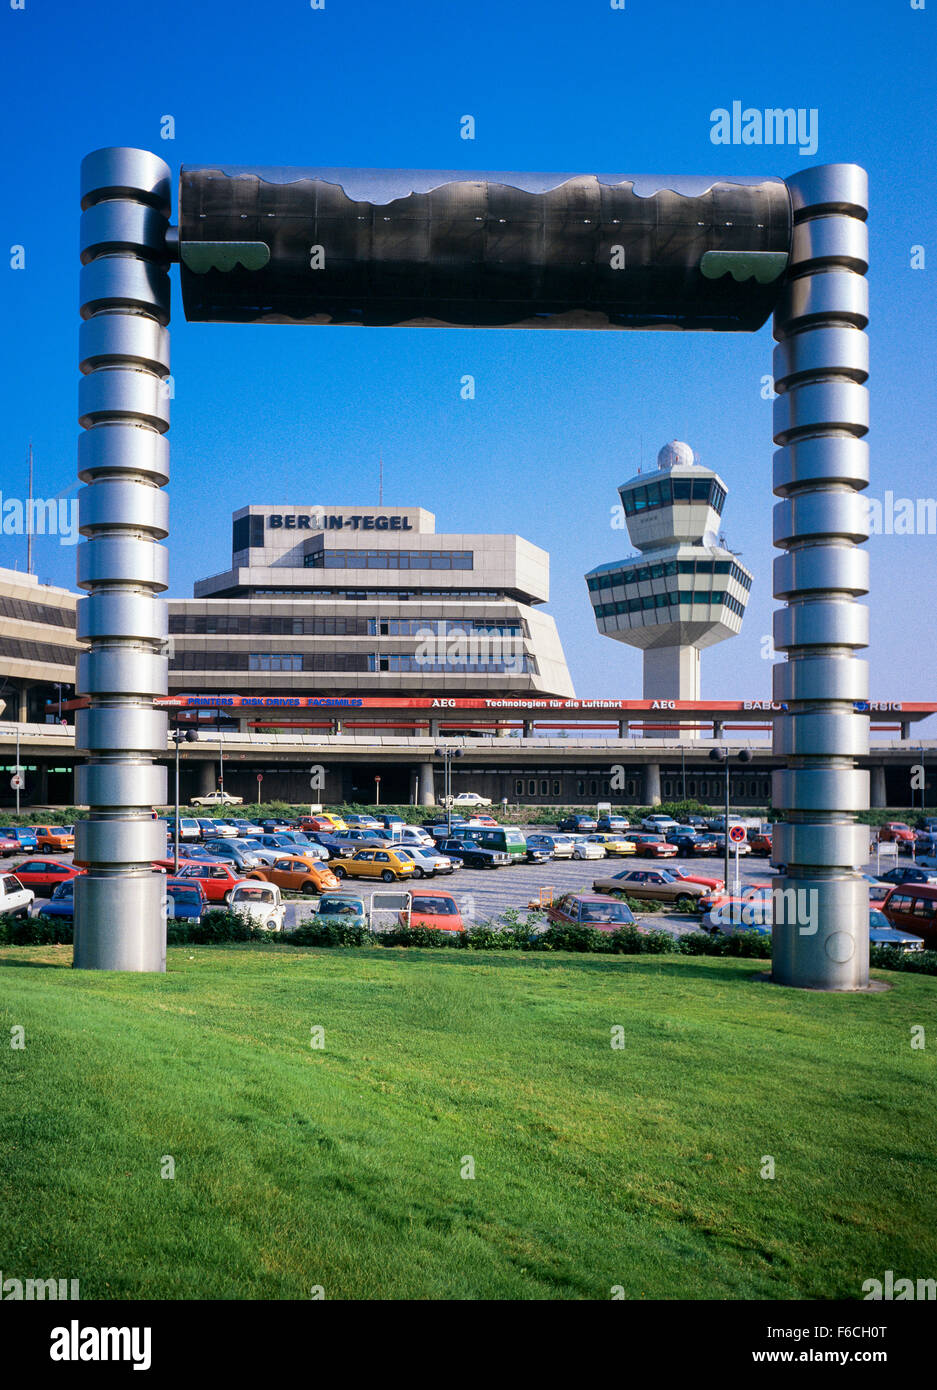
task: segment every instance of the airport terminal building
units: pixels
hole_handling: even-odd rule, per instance
[[[549,598],[549,555],[518,535],[437,534],[434,515],[419,507],[398,508],[247,506],[233,514],[231,567],[195,584],[195,598],[169,600],[169,691],[175,693],[247,692],[259,696],[296,696],[315,688],[335,695],[409,695],[536,694],[571,697],[574,692],[554,620],[538,609]]]

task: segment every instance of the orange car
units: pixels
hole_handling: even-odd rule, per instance
[[[443,931],[460,932],[466,930],[457,902],[452,895],[428,888],[422,889],[415,888],[409,890],[411,901],[409,923],[410,927],[425,927]],[[400,925],[407,925],[406,913],[402,911],[399,915]]]
[[[339,880],[324,861],[298,856],[285,856],[276,859],[272,865],[251,871],[248,878],[265,880],[275,884],[280,888],[312,894],[339,887]]]
[[[62,826],[41,825],[33,827],[37,842],[37,847],[40,852],[59,851],[69,851],[74,849],[74,835]]]

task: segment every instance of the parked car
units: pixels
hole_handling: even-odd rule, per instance
[[[640,857],[677,857],[677,846],[669,843],[658,834],[650,833],[629,833],[626,838],[634,842],[636,855]]]
[[[197,818],[184,816],[180,816],[179,823],[179,836],[180,840],[189,841],[197,841],[200,837],[200,824]],[[172,824],[174,829],[174,820]]]
[[[629,907],[617,898],[602,894],[578,891],[564,894],[545,910],[547,925],[586,925],[609,934],[626,926],[634,926],[641,930],[647,930],[639,925]]]
[[[389,842],[395,846],[399,844],[415,846],[432,847],[434,843],[434,837],[422,827],[407,825],[403,826],[397,826],[388,831],[382,831],[381,834],[390,836]]]
[[[716,841],[712,836],[703,834],[693,829],[668,834],[664,837],[668,843],[676,847],[677,857],[695,857],[713,855],[716,850]]]
[[[34,831],[31,827],[8,827],[8,833],[16,839],[21,853],[35,853],[38,849],[38,841]]]
[[[330,849],[335,848],[344,854],[358,848],[367,848],[382,847],[389,842],[386,832],[382,830],[378,831],[351,828],[332,832],[328,832],[328,843]]]
[[[596,879],[593,883],[594,891],[604,894],[622,892],[637,899],[665,902],[680,907],[694,907],[708,890],[702,885],[677,877],[665,870],[625,869],[613,875]]]
[[[482,812],[477,812],[470,817],[469,823],[484,828],[496,828],[499,823],[492,815]]]
[[[75,878],[70,878],[63,881],[54,888],[50,898],[43,902],[39,915],[46,917],[56,917],[72,921],[74,913],[74,888]]]
[[[376,817],[384,828],[391,828],[395,825],[404,825],[407,823],[402,816],[396,813],[382,813]]]
[[[462,792],[451,798],[451,805],[461,807],[470,806],[474,807],[491,806],[493,801],[489,798],[486,798],[474,792]]]
[[[890,888],[881,909],[891,926],[922,935],[927,950],[937,949],[937,883],[906,883]]]
[[[544,849],[554,859],[571,859],[573,855],[573,842],[568,835],[532,833],[526,836],[528,848]]]
[[[187,863],[216,863],[221,862],[218,857],[197,845],[185,845],[180,848],[179,862],[180,866]],[[166,857],[153,862],[154,866],[167,873],[173,873],[175,866],[175,856],[173,847],[169,847]]]
[[[770,936],[773,912],[773,897],[770,888],[747,892],[741,898],[721,896],[709,906],[704,908],[700,924],[702,928],[714,935],[731,935],[752,931],[763,936]]]
[[[880,883],[892,885],[907,883],[937,883],[937,870],[912,866],[895,867],[875,877]]]
[[[23,852],[23,848],[20,843],[19,839],[12,834],[11,830],[5,827],[0,827],[0,855],[17,855]]]
[[[349,856],[343,856],[331,861],[330,867],[338,878],[354,877],[379,878],[386,882],[412,877],[414,873],[413,862],[389,847],[385,849],[359,849]]]
[[[467,838],[452,837],[437,842],[437,849],[459,865],[469,869],[486,869],[502,867],[511,862],[511,857],[505,851],[486,848]]]
[[[610,832],[598,832],[593,835],[587,836],[585,840],[602,844],[608,857],[622,857],[636,854],[634,842],[624,839],[623,835]]]
[[[642,829],[649,832],[656,832],[662,836],[677,829],[678,823],[670,816],[658,813],[654,813],[643,818],[641,822]]]
[[[687,825],[691,826],[697,829],[706,829],[706,818],[698,814],[687,814],[684,819]]]
[[[30,908],[36,896],[34,891],[22,883],[16,874],[10,873],[0,874],[0,915],[10,916],[18,918],[25,918],[29,916]]]
[[[217,862],[213,863],[189,863],[180,866],[179,877],[199,879],[207,899],[210,903],[228,902],[235,887],[244,881],[244,875],[236,871],[230,863]]]
[[[339,887],[339,879],[329,866],[320,860],[304,856],[281,855],[270,865],[254,869],[248,875],[248,879],[259,879],[275,884],[279,888],[311,895]]]
[[[870,912],[870,944],[891,947],[902,951],[913,952],[923,951],[926,947],[923,938],[891,925],[889,919],[882,910],[873,908]]]
[[[576,833],[588,833],[598,830],[596,818],[582,814],[575,813],[562,818],[557,824],[557,830]]]
[[[410,905],[409,910],[401,911],[398,919],[401,925],[408,925],[412,927],[425,927],[444,931],[461,932],[466,929],[456,900],[452,895],[435,890],[414,888],[409,891]]]
[[[217,838],[220,832],[214,820],[207,818],[196,818],[196,823],[199,830],[199,839],[204,841],[206,839]]]
[[[382,829],[382,822],[374,816],[369,814],[357,813],[348,813],[344,818],[348,828],[367,829]]]
[[[279,887],[271,883],[258,883],[245,881],[235,887],[231,894],[229,902],[229,911],[247,918],[255,925],[271,932],[278,932],[282,930],[285,913],[285,906],[282,899]]]
[[[737,851],[740,856],[750,855],[752,852],[750,841],[746,840],[738,843],[730,842],[730,855],[734,856]],[[717,855],[723,855],[725,847],[725,835],[721,833],[716,833],[712,836],[715,846],[715,851]]]
[[[239,805],[243,804],[243,798],[220,791],[215,791],[202,796],[191,798],[190,804],[200,806]]]
[[[758,832],[748,838],[748,843],[752,854],[760,856],[770,857],[772,850],[772,838],[770,834],[765,832]]]
[[[571,835],[572,845],[572,858],[579,860],[605,859],[606,855],[605,846],[598,840],[584,835],[577,834]]]
[[[267,834],[276,834],[290,831],[292,827],[290,822],[282,818],[274,817],[263,819],[259,822],[262,830]]]
[[[467,838],[470,834],[472,827],[464,819],[453,817],[451,823],[445,819],[440,822],[425,823],[423,828],[435,843],[454,835],[460,837],[464,834]]]
[[[888,822],[880,827],[878,837],[881,842],[897,842],[900,851],[909,851],[914,843],[914,833],[905,822]]]
[[[70,851],[74,849],[74,835],[70,833],[61,825],[38,825],[32,828],[37,841],[37,848],[41,854],[58,851]]]
[[[256,838],[258,853],[275,858],[284,854],[299,854],[305,857],[318,859],[324,861],[328,858],[328,850],[323,846],[313,841],[302,832],[281,832],[262,835]],[[271,857],[266,862],[273,862]]]
[[[245,872],[258,866],[260,862],[255,851],[246,840],[238,839],[220,839],[205,841],[205,847],[215,858],[232,864]]]
[[[709,891],[717,892],[723,890],[725,886],[724,880],[720,877],[697,872],[688,872],[676,864],[671,864],[666,872],[679,879],[689,882],[700,884]]]
[[[597,831],[608,832],[625,831],[631,828],[630,820],[620,815],[606,813],[598,817],[597,822]]]
[[[238,834],[239,838],[246,839],[264,834],[262,828],[257,822],[235,818],[233,822]]]
[[[232,820],[220,818],[213,821],[214,833],[203,837],[207,840],[209,839],[226,838],[233,839],[238,838],[238,834],[236,826]]]
[[[317,918],[344,924],[354,923],[365,927],[369,927],[369,913],[365,898],[353,892],[340,891],[323,893],[313,910]]]
[[[207,905],[207,898],[202,883],[196,879],[171,876],[166,879],[165,887],[167,898],[172,904],[172,914],[175,919],[200,920]]]
[[[66,879],[78,876],[83,871],[73,865],[58,861],[39,859],[27,859],[14,866],[12,871],[23,886],[32,890],[36,897],[50,897],[55,887]]]
[[[305,832],[313,831],[320,832],[332,832],[348,828],[343,820],[324,813],[317,813],[307,816],[301,816],[297,823],[297,828]]]
[[[397,853],[411,860],[414,866],[414,878],[434,877],[438,874],[448,874],[454,871],[453,861],[434,847],[430,848],[422,846],[400,846],[395,848]]]

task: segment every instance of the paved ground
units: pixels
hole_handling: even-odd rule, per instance
[[[722,858],[659,860],[636,855],[591,861],[555,860],[542,864],[515,864],[492,870],[462,870],[419,882],[422,887],[435,886],[456,896],[465,922],[480,922],[499,919],[507,909],[519,909],[525,917],[529,904],[538,900],[539,889],[552,890],[554,899],[571,890],[592,887],[594,879],[612,874],[625,867],[665,868],[675,863],[688,872],[699,871],[705,875],[722,878],[724,869]],[[767,859],[749,855],[739,859],[741,888],[770,882],[775,872]],[[696,929],[698,920],[695,916],[663,910],[645,917],[647,924],[679,935]],[[285,926],[289,931],[309,914],[311,904],[300,900],[287,900]],[[366,895],[384,886],[368,880],[347,880],[348,889],[358,888]],[[0,860],[5,868],[11,867],[25,855]],[[43,852],[39,857],[60,858],[69,862],[71,854],[47,855]],[[37,899],[33,912],[40,911],[45,899]],[[730,884],[734,887],[734,868],[732,864]],[[875,872],[873,864],[865,872]]]

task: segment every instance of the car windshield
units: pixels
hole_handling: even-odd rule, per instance
[[[53,892],[52,896],[57,899],[60,899],[73,896],[73,890],[74,880],[70,879],[57,885]]]
[[[247,886],[237,888],[234,892],[232,901],[241,901],[271,903],[275,902],[275,896],[272,890],[268,888]]]
[[[363,915],[363,903],[353,900],[333,898],[324,895],[320,901],[319,914],[342,915]]]
[[[55,835],[62,835],[66,834],[64,827],[60,826],[54,826],[50,827],[48,833]]]
[[[581,903],[580,921],[584,923],[610,923],[614,922],[629,923],[633,920],[631,913],[625,904],[617,903]]]
[[[412,912],[418,914],[451,915],[457,914],[457,905],[453,899],[445,897],[417,897],[412,900]]]
[[[891,924],[883,912],[876,910],[870,911],[870,928],[889,928]]]
[[[169,885],[167,888],[168,895],[183,902],[201,902],[201,895],[198,888],[187,885]]]

